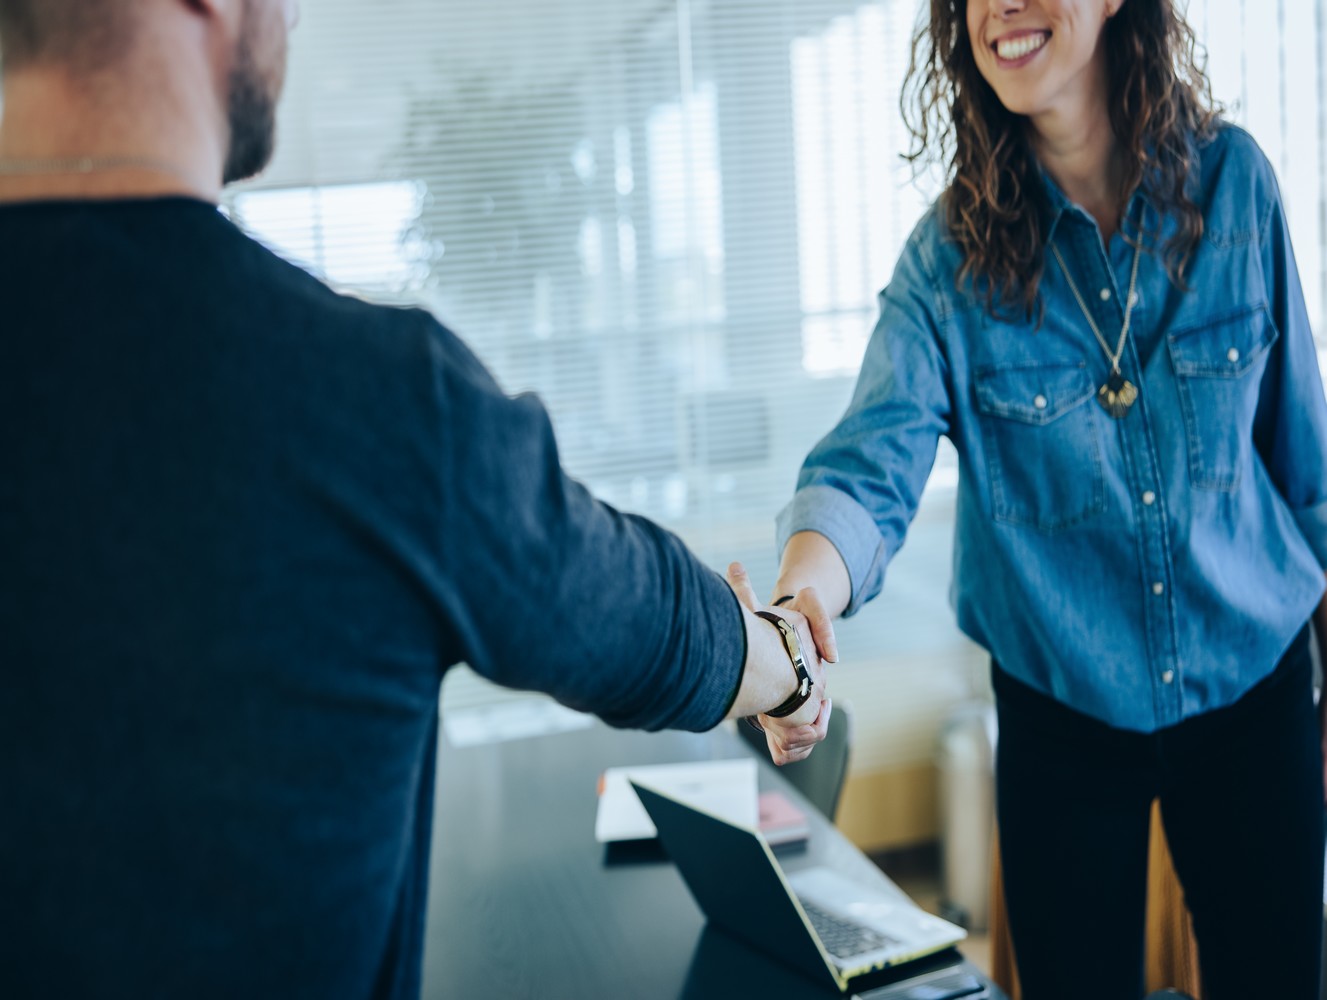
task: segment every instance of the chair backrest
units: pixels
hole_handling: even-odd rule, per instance
[[[826,739],[812,751],[806,759],[781,766],[778,770],[803,795],[832,822],[835,818],[848,765],[851,729],[850,714],[844,706],[835,703],[831,712]],[[765,735],[742,720],[738,720],[737,729],[739,734],[770,767],[774,766],[770,758]]]

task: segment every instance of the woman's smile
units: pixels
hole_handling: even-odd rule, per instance
[[[1051,32],[1047,30],[1038,30],[1030,31],[1024,30],[1010,33],[997,39],[991,43],[991,49],[995,53],[998,64],[1002,69],[1015,69],[1027,64],[1044,48],[1051,37]]]

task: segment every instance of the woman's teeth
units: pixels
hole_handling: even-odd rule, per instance
[[[1043,34],[1021,36],[1017,38],[998,41],[996,47],[998,56],[1003,60],[1014,61],[1022,58],[1041,48],[1048,40],[1049,35]]]

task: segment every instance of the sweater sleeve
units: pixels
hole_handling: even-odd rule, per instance
[[[503,686],[546,692],[568,706],[593,713],[617,728],[706,730],[723,719],[736,696],[744,665],[746,636],[739,604],[724,580],[698,560],[676,536],[644,518],[622,513],[599,501],[562,469],[551,423],[543,406],[532,394],[508,398],[460,340],[438,326],[435,374],[442,432],[441,520],[445,618],[467,663],[480,674]]]

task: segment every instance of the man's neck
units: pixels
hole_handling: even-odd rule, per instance
[[[4,83],[4,112],[0,122],[0,202],[60,199],[107,199],[182,195],[215,202],[219,196],[222,151],[206,130],[195,127],[181,105],[188,97],[163,87],[152,94],[110,93],[108,87],[76,81],[61,73],[43,69],[26,69],[5,74]]]

